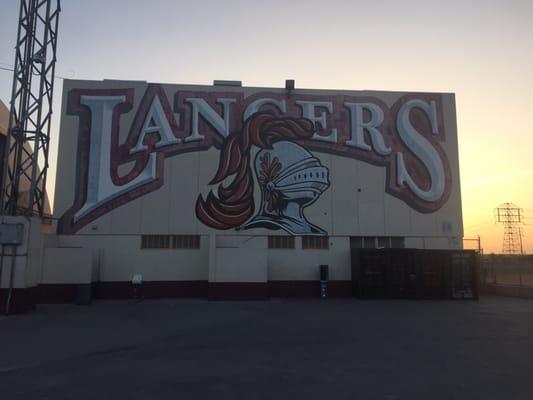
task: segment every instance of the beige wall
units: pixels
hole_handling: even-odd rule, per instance
[[[453,183],[449,200],[440,210],[430,213],[420,213],[411,208],[403,201],[385,192],[386,168],[356,160],[313,151],[313,155],[319,158],[324,166],[329,167],[331,185],[305,213],[309,220],[327,230],[330,235],[425,235],[462,237],[462,225],[454,98],[453,94],[443,94],[444,120],[446,131],[446,142],[441,144],[449,159]],[[213,187],[208,185],[217,169],[220,152],[212,147],[210,150],[181,154],[166,158],[164,162],[164,185],[159,189],[112,210],[83,228],[77,233],[86,234],[208,234],[214,231],[198,221],[194,213],[194,206],[198,194],[206,195]],[[136,109],[146,88],[146,83],[113,81],[66,81],[64,87],[60,142],[54,216],[59,218],[73,203],[75,195],[79,116],[66,114],[66,97],[71,88],[135,88],[135,100],[133,110],[121,116],[120,140],[126,139]],[[361,91],[355,92],[301,90],[294,93],[339,94],[378,97],[389,106],[406,93]],[[177,90],[213,91],[215,87],[166,85],[165,92],[170,102]],[[246,96],[259,91],[281,91],[277,89],[235,88],[223,87],[223,91],[244,91]],[[443,222],[450,222],[452,231],[444,233],[441,228]],[[266,234],[266,230],[245,231],[243,234]],[[233,231],[216,231],[217,235],[240,233]],[[260,199],[260,188],[255,184],[255,197]]]
[[[9,245],[4,245],[4,256],[0,257],[2,265],[0,279],[0,288],[6,288],[10,287],[11,273],[13,270],[13,288],[22,288],[31,287],[37,285],[41,280],[42,263],[44,251],[44,237],[42,231],[42,224],[40,218],[36,217],[29,218],[17,216],[3,216],[3,223],[10,224],[23,224],[23,237],[20,245],[16,246],[13,254],[13,247]]]
[[[7,129],[9,121],[9,111],[5,104],[0,100],[0,134],[5,135],[7,134]]]
[[[24,174],[20,180],[18,204],[26,208],[29,198],[29,193],[30,181]],[[5,104],[0,100],[0,135],[7,136],[8,127],[9,123],[9,111]],[[44,214],[49,216],[52,212],[49,201],[47,193],[45,193]],[[25,143],[24,147],[28,155],[32,153],[31,147],[29,143]],[[12,165],[13,159],[10,160],[10,165]],[[22,156],[27,158],[26,153]],[[3,160],[3,154],[1,158]],[[23,161],[27,163],[27,160]]]
[[[295,237],[295,249],[267,249],[268,236],[237,235],[201,236],[200,249],[141,249],[139,236],[97,235],[61,235],[57,237],[60,248],[46,249],[43,278],[43,283],[58,283],[62,278],[64,283],[71,282],[72,277],[61,278],[61,274],[69,272],[71,267],[80,269],[73,273],[82,284],[86,282],[88,271],[92,271],[91,281],[131,281],[134,274],[141,274],[146,281],[185,280],[208,280],[212,282],[265,282],[271,280],[319,280],[319,265],[324,264],[329,265],[329,280],[351,280],[350,237],[338,236],[329,236],[329,250],[302,249],[302,237]],[[406,239],[406,247],[446,249],[455,247],[444,238],[412,237]],[[82,256],[88,258],[82,261]]]
[[[164,159],[164,186],[112,210],[85,226],[74,235],[59,235],[57,246],[92,249],[93,280],[112,281],[130,280],[134,273],[142,273],[145,280],[210,280],[225,281],[302,280],[317,279],[319,264],[330,264],[330,279],[339,280],[350,279],[349,236],[406,236],[406,246],[422,248],[460,248],[463,235],[454,94],[443,94],[444,118],[446,141],[441,144],[449,160],[453,184],[447,203],[434,213],[421,213],[411,208],[403,201],[385,192],[387,169],[358,160],[312,151],[329,170],[331,185],[305,213],[308,220],[329,232],[330,250],[301,250],[301,238],[296,237],[296,250],[267,250],[266,235],[287,234],[283,231],[271,231],[263,229],[216,231],[204,225],[195,217],[194,206],[198,194],[205,196],[212,187],[208,185],[218,166],[220,152],[216,149],[182,154]],[[77,179],[78,116],[66,114],[66,96],[72,88],[135,88],[134,109],[120,117],[120,142],[125,140],[146,87],[146,82],[103,81],[99,82],[65,80],[64,87],[54,217],[60,218],[74,202]],[[197,250],[141,250],[140,241],[143,234],[201,234],[201,248]],[[244,92],[245,97],[259,91],[284,92],[280,89],[164,85],[165,93],[171,103],[176,90]],[[297,90],[294,94],[336,94],[377,97],[389,107],[405,93],[360,91],[356,92]],[[262,196],[256,183],[254,196],[257,200]],[[257,236],[245,245],[238,240]],[[228,241],[238,245],[233,248],[227,245]],[[124,173],[132,166],[123,166]],[[48,252],[47,257],[57,257]],[[452,227],[447,232],[445,226]]]
[[[204,236],[201,238],[200,249],[141,249],[141,241],[139,236],[111,235],[59,235],[58,246],[63,247],[77,247],[81,246],[93,250],[94,264],[93,269],[95,273],[93,281],[118,281],[131,280],[134,274],[142,274],[145,281],[174,280],[207,280],[208,267],[209,245],[208,237]]]
[[[93,258],[95,255],[93,249],[74,247],[70,248],[45,248],[41,280],[41,284],[86,284],[95,281],[94,266]]]

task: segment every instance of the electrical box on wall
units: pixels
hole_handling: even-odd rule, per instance
[[[23,240],[23,224],[14,224],[2,223],[0,226],[0,245],[20,245]]]

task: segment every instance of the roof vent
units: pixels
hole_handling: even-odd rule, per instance
[[[214,80],[213,83],[214,86],[227,86],[242,87],[242,81],[223,80]]]

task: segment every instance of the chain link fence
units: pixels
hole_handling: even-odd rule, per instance
[[[482,285],[499,285],[525,287],[533,288],[533,255],[482,255],[480,265],[480,277]]]

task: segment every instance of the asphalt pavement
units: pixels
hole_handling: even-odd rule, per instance
[[[34,313],[0,318],[0,399],[271,399],[378,399],[389,400],[412,399],[533,399],[533,300],[493,297],[487,297],[477,301],[422,301],[337,299],[273,300],[253,302],[212,302],[201,300],[98,301],[88,306],[64,305],[40,305]]]

